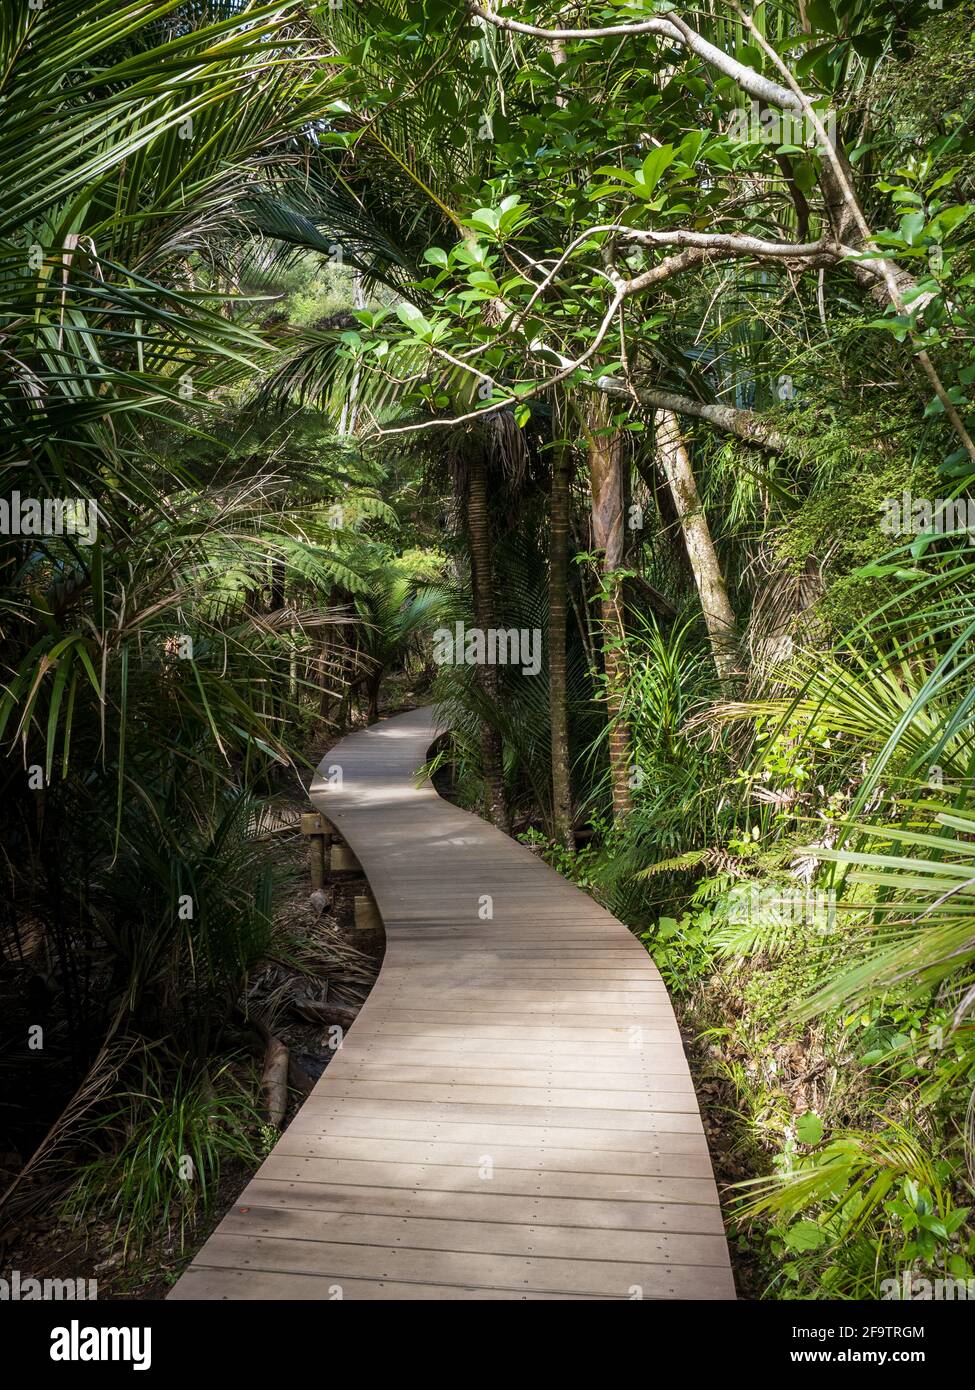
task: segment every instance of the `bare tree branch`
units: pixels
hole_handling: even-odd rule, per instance
[[[499,29],[549,41],[564,41],[653,35],[671,40],[687,48],[711,66],[734,80],[741,89],[758,100],[792,110],[799,110],[795,96],[790,90],[756,72],[704,38],[676,16],[593,28],[547,28],[503,18],[474,2],[468,6],[471,13],[485,22]]]
[[[799,450],[798,442],[772,427],[756,412],[712,402],[702,402],[682,394],[656,388],[631,386],[616,377],[605,376],[596,380],[595,387],[609,396],[635,398],[649,410],[666,410],[700,419],[726,433],[732,434],[746,442],[784,454],[797,454]]]
[[[709,233],[680,229],[667,231],[624,229],[629,240],[641,244],[659,246],[697,247],[728,252],[734,255],[797,259],[825,257],[838,260],[842,251],[829,237],[812,242],[795,243],[767,240],[753,235],[734,233]]]

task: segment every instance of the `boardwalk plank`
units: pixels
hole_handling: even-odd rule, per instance
[[[586,1260],[662,1263],[719,1264],[726,1250],[724,1237],[688,1233],[670,1234],[657,1231],[587,1228],[566,1225],[548,1226],[537,1222],[377,1216],[361,1211],[295,1210],[279,1207],[253,1205],[231,1210],[220,1227],[223,1234],[293,1241],[297,1244],[340,1243],[426,1251],[434,1250]]]
[[[492,1289],[344,1277],[333,1295],[322,1294],[323,1278],[316,1274],[282,1274],[274,1271],[225,1269],[194,1265],[187,1272],[169,1297],[176,1300],[320,1301],[327,1298],[344,1301],[492,1301],[516,1299],[527,1301],[607,1301],[601,1295],[542,1292],[514,1293],[506,1289]]]
[[[484,1145],[470,1140],[395,1138],[385,1135],[312,1134],[301,1136],[287,1131],[271,1155],[315,1159],[334,1157],[393,1161],[432,1166],[463,1165],[476,1174],[484,1170],[487,1157],[495,1174],[537,1170],[564,1175],[634,1175],[652,1177],[686,1176],[711,1180],[710,1159],[702,1143],[692,1153],[683,1145],[675,1151],[647,1145],[634,1150],[593,1145],[584,1149],[564,1148],[556,1144],[492,1144],[489,1156],[485,1154]],[[709,1190],[713,1201],[713,1183]]]
[[[652,1108],[659,1103],[654,1097],[669,1097],[684,1103],[660,1108],[697,1108],[692,1085],[677,1074],[668,1080],[660,1078],[654,1091],[642,1086],[640,1081],[653,1075],[646,1068],[622,1076],[613,1070],[605,1073],[552,1067],[536,1070],[503,1069],[486,1065],[475,1068],[444,1059],[440,1065],[411,1065],[395,1055],[385,1062],[353,1060],[351,1053],[347,1061],[341,1054],[330,1064],[333,1084],[368,1083],[374,1086],[387,1082],[396,1089],[394,1094],[417,1099],[416,1086],[449,1087],[456,1096],[458,1088],[511,1088],[519,1092],[519,1099],[529,1100],[528,1092],[540,1088],[563,1104],[574,1104],[572,1097],[576,1091],[600,1091],[599,1104],[609,1103],[606,1097],[616,1092],[625,1092],[630,1099],[623,1103],[628,1106],[647,1098]]]
[[[199,1263],[214,1267],[317,1275],[325,1289],[348,1278],[395,1279],[510,1290],[608,1296],[631,1299],[637,1290],[643,1298],[725,1299],[734,1296],[728,1265],[714,1266],[541,1257],[406,1247],[390,1247],[230,1235],[218,1231],[205,1246]]]
[[[338,1212],[352,1211],[377,1216],[410,1217],[437,1217],[453,1221],[502,1222],[530,1226],[537,1223],[547,1226],[722,1235],[721,1214],[705,1204],[655,1203],[627,1200],[540,1197],[534,1194],[513,1194],[498,1188],[493,1180],[480,1182],[480,1190],[464,1192],[452,1187],[410,1190],[373,1184],[335,1185],[305,1181],[285,1182],[263,1179],[252,1182],[250,1192],[259,1207],[279,1207],[295,1212],[308,1210]]]
[[[413,1082],[396,1079],[379,1081],[356,1077],[346,1080],[332,1077],[329,1095],[353,1098],[429,1101],[455,1103],[468,1101],[479,1106],[504,1104],[508,1105],[583,1108],[599,1110],[636,1107],[642,1103],[660,1111],[698,1113],[693,1091],[688,1094],[611,1089],[605,1091],[551,1087],[544,1082],[534,1087],[524,1084],[487,1085],[468,1076],[462,1082]]]
[[[344,1159],[336,1156],[318,1158],[293,1156],[276,1151],[262,1168],[262,1177],[254,1182],[305,1183],[321,1188],[327,1183],[357,1187],[406,1188],[418,1193],[462,1192],[480,1194],[488,1183],[492,1190],[519,1196],[551,1198],[568,1197],[582,1200],[631,1201],[654,1204],[701,1205],[708,1214],[708,1222],[720,1223],[720,1216],[710,1199],[712,1194],[708,1179],[685,1176],[662,1178],[642,1174],[590,1173],[552,1167],[519,1169],[508,1163],[494,1168],[489,1179],[484,1177],[480,1168],[473,1165],[395,1162],[386,1157]]]

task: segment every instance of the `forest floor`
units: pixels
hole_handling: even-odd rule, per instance
[[[61,1220],[55,1210],[40,1209],[14,1231],[7,1231],[0,1252],[0,1266],[29,1272],[35,1278],[97,1279],[99,1299],[163,1299],[180,1273],[238,1197],[256,1166],[233,1160],[222,1167],[218,1188],[208,1217],[194,1229],[183,1250],[169,1237],[127,1259],[114,1239],[114,1219],[96,1213],[80,1223]],[[280,878],[275,911],[276,940],[318,940],[324,944],[317,979],[330,978],[329,996],[353,1008],[364,999],[381,963],[384,946],[380,934],[357,932],[354,927],[354,898],[367,890],[363,876],[349,873],[327,885],[328,907],[312,901],[309,884],[308,843],[295,829],[273,833],[271,855]],[[329,1047],[328,1027],[288,1014],[275,1023],[275,1032],[307,1076],[316,1081],[335,1052]],[[314,962],[305,957],[302,970],[293,969],[277,954],[254,977],[258,987],[303,990]],[[254,1089],[261,1059],[256,1055],[236,1062],[233,1069],[242,1085]],[[273,808],[283,818],[307,810],[308,802],[296,794],[274,797]],[[291,1089],[282,1129],[286,1127],[305,1099],[303,1094]],[[335,965],[345,957],[355,962],[355,981],[350,988]]]

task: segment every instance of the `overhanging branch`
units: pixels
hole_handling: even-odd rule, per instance
[[[635,398],[649,410],[665,410],[699,419],[746,442],[784,454],[797,454],[799,450],[798,442],[771,426],[757,412],[712,402],[702,402],[682,394],[650,387],[633,386],[616,377],[604,376],[595,381],[596,388],[612,397],[619,397],[631,401]]]
[[[802,110],[795,95],[786,87],[761,75],[705,39],[678,17],[671,19],[661,17],[637,22],[591,28],[548,28],[500,17],[479,4],[470,3],[468,7],[472,14],[496,28],[549,41],[566,41],[649,35],[665,38],[683,46],[714,68],[732,79],[747,94],[763,102],[793,111]]]

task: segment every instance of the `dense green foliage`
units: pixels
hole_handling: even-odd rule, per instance
[[[645,940],[699,1044],[696,1074],[725,1111],[718,1163],[748,1291],[775,1297],[877,1298],[890,1278],[974,1277],[975,1025],[973,810],[975,239],[975,9],[966,1],[777,0],[748,9],[726,0],[479,6],[428,0],[260,5],[72,1],[52,7],[4,6],[1,57],[4,498],[75,499],[97,512],[97,535],[3,535],[0,658],[6,967],[12,976],[8,1067],[46,1072],[36,1113],[11,1141],[24,1160],[74,1144],[88,1159],[69,1209],[102,1208],[140,1240],[158,1218],[183,1235],[208,1204],[225,1156],[244,1160],[261,1146],[249,1086],[226,1069],[247,977],[275,946],[273,882],[251,829],[262,799],[344,727],[407,691],[438,700],[450,718],[453,786],[607,904]],[[445,622],[542,634],[541,670],[434,663],[430,645]],[[187,1194],[172,1175],[185,1151],[206,1180]],[[560,497],[566,512],[564,582],[552,530]],[[571,779],[571,835],[559,810],[560,765]],[[23,1037],[40,1020],[47,1038],[35,1060]],[[965,520],[945,527],[942,500]]]

